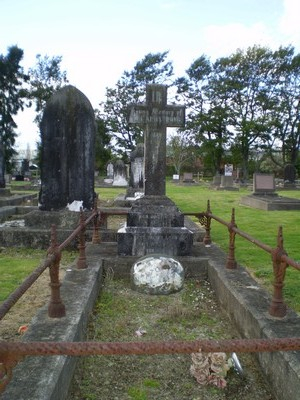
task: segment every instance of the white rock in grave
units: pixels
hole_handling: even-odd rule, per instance
[[[131,268],[131,280],[133,288],[138,291],[149,294],[164,294],[164,295],[176,292],[183,288],[184,280],[184,270],[181,264],[176,260],[170,257],[158,255],[148,255],[138,260]]]

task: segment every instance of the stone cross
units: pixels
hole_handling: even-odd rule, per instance
[[[155,84],[151,84],[146,86],[146,103],[133,105],[130,109],[129,116],[129,123],[140,125],[145,129],[144,135],[145,155],[144,167],[145,185],[145,195],[149,195],[164,196],[166,192],[165,186],[166,164],[166,127],[180,127],[184,126],[185,120],[185,107],[177,105],[167,105],[167,86]]]

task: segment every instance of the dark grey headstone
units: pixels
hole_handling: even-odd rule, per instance
[[[284,184],[290,184],[294,185],[295,184],[296,176],[296,169],[294,165],[292,164],[287,164],[284,169]]]
[[[43,116],[41,124],[42,154],[41,180],[40,203],[40,209],[49,211],[62,209],[74,201],[83,201],[84,209],[92,209],[94,198],[94,144],[96,127],[93,108],[85,95],[76,88],[69,85],[56,92],[47,103]]]

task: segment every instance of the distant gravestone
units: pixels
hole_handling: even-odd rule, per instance
[[[263,174],[255,173],[253,176],[253,193],[256,195],[274,195],[275,193],[275,182],[274,175],[272,174]]]
[[[233,189],[233,176],[231,175],[222,175],[221,178],[220,188],[225,189]]]
[[[41,123],[41,151],[42,161],[41,172],[40,209],[47,211],[63,209],[74,201],[82,201],[84,209],[92,209],[94,200],[94,145],[96,128],[93,108],[86,96],[75,87],[68,85],[54,93],[46,105]]]
[[[216,174],[213,178],[213,180],[212,185],[217,187],[220,186],[221,182],[221,175],[220,173],[216,173]]]
[[[233,174],[233,165],[231,164],[225,164],[224,171],[224,175],[227,176],[232,176]]]
[[[6,187],[5,180],[5,162],[4,151],[4,147],[2,141],[0,141],[0,188],[4,188]]]
[[[187,172],[183,174],[183,182],[186,183],[193,183],[194,181],[193,177],[193,173],[189,173]]]
[[[287,187],[293,187],[295,186],[296,176],[296,169],[294,165],[292,164],[287,164],[284,169],[284,186]]]
[[[29,171],[30,171],[29,168],[29,160],[25,159],[22,160],[21,171],[21,175],[25,175],[24,176],[28,175]]]
[[[130,156],[130,186],[131,188],[140,192],[144,190],[144,144],[140,142],[132,152]]]
[[[107,179],[113,179],[114,173],[114,167],[112,162],[109,162],[107,165]]]
[[[127,169],[123,161],[121,160],[117,160],[114,165],[114,172],[113,181],[112,185],[115,186],[125,186],[125,188],[128,184],[127,179]]]

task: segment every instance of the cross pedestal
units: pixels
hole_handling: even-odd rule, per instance
[[[193,233],[184,227],[184,216],[166,195],[165,181],[166,169],[166,127],[177,127],[184,126],[185,118],[185,107],[167,104],[167,85],[147,85],[146,92],[146,104],[136,104],[131,107],[129,115],[129,123],[141,125],[144,130],[144,177],[145,197],[135,201],[127,217],[127,227],[118,231],[118,255],[136,255],[141,256],[156,253],[173,256],[190,255],[193,239]]]

